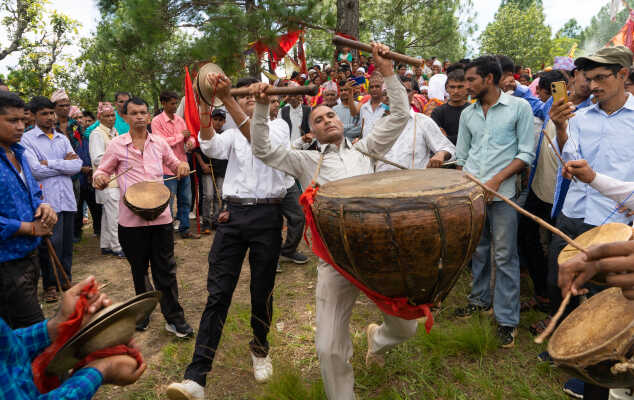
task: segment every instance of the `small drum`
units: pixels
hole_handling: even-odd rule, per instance
[[[626,368],[621,373],[619,363],[634,362],[630,360],[634,353],[634,303],[623,296],[620,288],[609,288],[595,295],[576,308],[560,325],[555,331],[548,344],[548,352],[559,367],[587,382],[607,388],[623,388],[634,387],[634,374],[632,369]]]
[[[461,171],[440,169],[389,171],[349,178],[324,184],[317,193],[312,211],[321,236],[335,262],[367,287],[385,296],[408,298],[411,304],[436,304],[445,298],[457,280],[460,272],[470,259],[479,241],[484,224],[486,200],[483,190],[467,178]]]
[[[171,192],[163,182],[139,182],[128,187],[123,197],[124,204],[134,213],[147,221],[151,221],[159,217],[167,207],[169,203]]]
[[[586,248],[595,245],[621,241],[627,241],[632,239],[633,231],[631,226],[621,223],[610,223],[598,226],[578,236],[575,240],[581,247]],[[578,254],[579,250],[568,244],[564,248],[560,253],[558,257],[558,263],[561,264]]]

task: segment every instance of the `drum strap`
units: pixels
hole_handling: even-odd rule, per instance
[[[410,303],[408,298],[393,298],[385,296],[369,288],[359,281],[345,270],[336,264],[321,237],[312,212],[312,207],[316,195],[319,189],[316,183],[324,157],[324,153],[322,153],[312,182],[300,197],[300,201],[306,218],[306,223],[304,231],[304,238],[306,242],[312,249],[315,254],[334,268],[350,282],[363,292],[385,313],[404,319],[411,320],[426,317],[425,326],[426,331],[429,333],[433,325],[433,316],[430,308],[431,304],[414,305]],[[310,229],[312,240],[312,245],[308,239],[307,230]]]

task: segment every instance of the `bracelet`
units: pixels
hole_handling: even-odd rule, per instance
[[[250,117],[249,116],[245,116],[247,117],[238,125],[238,129],[239,129],[245,125],[250,119]]]

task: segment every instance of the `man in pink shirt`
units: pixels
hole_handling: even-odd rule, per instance
[[[154,285],[162,294],[160,301],[161,310],[166,320],[166,329],[179,337],[193,337],[193,330],[185,320],[184,312],[178,301],[178,287],[177,283],[172,220],[171,212],[167,209],[156,219],[148,221],[134,214],[120,198],[119,206],[118,229],[119,242],[131,266],[136,295],[149,290],[144,281],[150,264]],[[126,102],[123,109],[125,118],[130,126],[130,131],[113,139],[108,146],[100,164],[93,177],[93,187],[102,191],[107,185],[112,175],[128,171],[118,177],[119,190],[122,198],[129,186],[139,182],[163,180],[163,167],[170,168],[179,178],[188,179],[189,165],[176,157],[167,142],[159,135],[147,133],[146,126],[148,113],[146,101],[135,96]],[[137,330],[146,330],[149,324],[149,318],[137,324]]]
[[[175,155],[180,161],[187,162],[186,150],[188,153],[195,145],[195,139],[191,137],[186,125],[184,119],[175,113],[178,107],[180,97],[174,91],[163,91],[160,95],[160,101],[164,111],[152,119],[151,126],[152,133],[162,136],[172,149]],[[191,181],[188,177],[180,180],[172,180],[165,182],[172,194],[170,202],[170,210],[172,207],[175,196],[177,199],[177,209],[176,219],[180,221],[178,231],[183,238],[199,239],[200,235],[189,231],[190,226],[189,215],[192,203]],[[175,175],[175,171],[164,165],[163,171],[165,179]]]

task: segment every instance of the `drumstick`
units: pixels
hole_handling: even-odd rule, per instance
[[[451,161],[443,162],[441,165],[443,166],[456,164],[457,162],[457,160],[455,160]]]
[[[587,250],[580,245],[562,231],[546,222],[542,219],[527,211],[506,197],[491,189],[479,180],[470,174],[465,172],[465,176],[484,189],[497,197],[498,197],[515,209],[515,210],[538,223],[541,226],[563,239],[573,247],[587,255],[588,255]]]
[[[161,180],[157,180],[154,182],[159,182],[164,181],[162,182],[169,181],[174,179],[178,179],[183,177],[183,176],[177,177],[179,176],[174,176],[169,178]],[[192,170],[186,175],[185,176],[188,176],[196,172],[196,170]]]
[[[339,46],[351,48],[368,52],[372,52],[372,46],[368,44],[346,38],[335,34],[332,39],[332,43]],[[387,54],[382,56],[382,57],[403,63],[415,66],[422,66],[422,59],[419,59],[398,53],[390,51]]]
[[[545,131],[543,129],[542,131],[543,135],[547,140],[553,149],[554,152],[557,157],[562,164],[562,166],[565,170],[565,162],[560,154],[554,145],[552,141]],[[572,175],[572,181],[577,182],[576,178]]]
[[[380,161],[398,168],[404,170],[408,170],[408,168],[403,166],[399,164],[386,159],[377,155],[371,155],[361,150],[357,147],[354,148],[362,154],[370,158]]]
[[[549,323],[543,332],[538,336],[534,340],[535,343],[541,344],[554,330],[557,323],[561,317],[567,306],[571,298],[572,291],[569,291],[563,300],[557,312],[551,319]]]
[[[123,175],[129,171],[134,167],[132,166],[131,166],[122,172],[118,174],[109,180],[106,184],[108,184],[115,180],[119,177]]]

